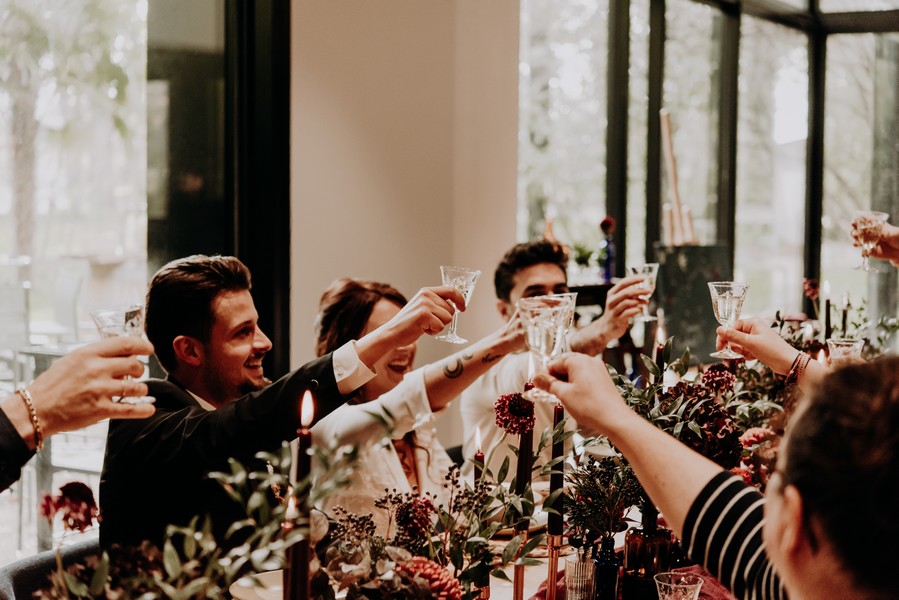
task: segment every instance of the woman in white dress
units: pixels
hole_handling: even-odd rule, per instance
[[[356,398],[333,412],[313,427],[313,437],[323,443],[335,436],[341,443],[359,444],[362,450],[361,462],[349,486],[327,501],[326,509],[338,505],[355,514],[373,514],[379,535],[387,535],[387,511],[375,507],[374,502],[388,491],[431,494],[439,504],[447,500],[446,475],[453,463],[437,438],[433,423],[434,415],[447,407],[454,398],[503,357],[524,347],[523,330],[518,319],[514,317],[500,329],[466,348],[444,359],[414,370],[413,365],[417,347],[414,343],[387,353],[375,366],[376,376],[360,389]],[[403,294],[388,284],[350,279],[341,279],[333,283],[322,295],[316,323],[317,338],[316,351],[319,357],[350,340],[356,339],[390,320],[407,302]],[[393,423],[388,433],[373,414],[381,415]],[[417,294],[433,294],[435,288],[424,288]]]

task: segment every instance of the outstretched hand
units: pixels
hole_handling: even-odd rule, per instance
[[[736,321],[731,328],[718,327],[716,345],[719,350],[724,347],[726,342],[730,343],[733,350],[741,354],[748,360],[757,359],[779,374],[787,374],[799,351],[788,344],[769,323],[760,319],[742,319]]]
[[[122,336],[99,341],[76,349],[59,359],[29,386],[45,436],[62,431],[69,431],[81,428],[107,418],[122,419],[146,418],[154,414],[155,408],[151,403],[130,404],[112,401],[112,397],[131,397],[144,396],[148,393],[146,384],[124,378],[142,376],[145,367],[135,356],[153,354],[153,346],[147,341],[138,337]]]
[[[899,267],[899,227],[886,223],[882,227],[881,238],[868,255],[872,258],[890,261],[893,266]],[[858,237],[858,230],[853,222],[851,233],[854,247],[862,247]]]
[[[622,336],[627,330],[630,320],[640,314],[647,301],[639,297],[647,292],[638,285],[644,280],[643,276],[629,276],[618,281],[608,292],[605,308],[600,318],[578,331],[571,340],[572,349],[579,352],[596,355],[604,351],[608,344]]]
[[[625,404],[613,382],[606,367],[601,358],[575,353],[568,353],[550,363],[548,373],[539,373],[534,378],[535,385],[559,398],[574,420],[582,426],[605,434],[621,419],[630,418],[635,415]]]

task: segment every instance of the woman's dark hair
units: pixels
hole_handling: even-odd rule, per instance
[[[899,561],[899,545],[893,542],[899,538],[899,358],[891,357],[839,369],[827,375],[800,409],[789,428],[782,482],[794,485],[801,494],[805,511],[816,522],[858,587],[891,598],[899,598],[899,585],[892,569]]]
[[[494,277],[495,292],[498,299],[509,302],[511,292],[515,284],[514,279],[518,272],[533,265],[548,263],[556,265],[565,273],[567,268],[568,258],[567,251],[561,244],[543,239],[529,242],[517,244],[506,253],[496,269]]]
[[[383,283],[345,278],[335,281],[326,289],[321,298],[315,326],[316,340],[316,355],[321,356],[335,350],[351,340],[358,339],[361,335],[376,304],[383,299],[393,302],[400,307],[405,306],[408,301],[405,296],[394,287]]]
[[[178,366],[172,344],[173,340],[180,335],[190,336],[204,342],[208,341],[213,322],[212,303],[221,292],[251,290],[251,277],[248,268],[236,257],[194,255],[170,262],[157,271],[150,283],[146,298],[145,330],[148,338],[155,348],[155,353],[162,367],[170,373]]]

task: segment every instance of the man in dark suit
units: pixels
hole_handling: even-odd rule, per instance
[[[258,326],[258,317],[250,292],[250,271],[237,258],[199,255],[170,262],[154,275],[147,293],[145,328],[168,379],[148,381],[149,394],[156,398],[156,413],[148,419],[111,422],[100,486],[101,544],[137,544],[146,539],[159,545],[169,524],[185,525],[195,516],[210,514],[219,540],[241,511],[208,476],[208,472],[227,469],[229,457],[249,464],[257,452],[275,450],[286,440],[295,438],[299,423],[299,401],[306,389],[314,392],[317,420],[344,403],[349,395],[375,375],[369,367],[388,350],[411,343],[423,334],[436,334],[451,320],[454,305],[464,307],[462,295],[450,287],[424,288],[394,319],[366,336],[305,365],[271,384],[263,374],[262,359],[272,344]]]

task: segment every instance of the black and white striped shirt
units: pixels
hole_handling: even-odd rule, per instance
[[[764,498],[758,490],[745,484],[742,479],[724,470],[712,479],[695,499],[687,515],[684,527],[683,543],[691,559],[702,565],[739,598],[755,600],[771,600],[788,598],[779,578],[774,571],[765,552],[762,537]]]

